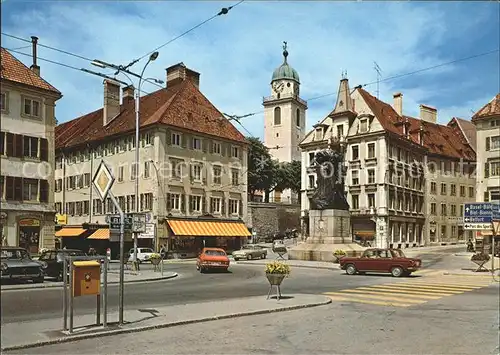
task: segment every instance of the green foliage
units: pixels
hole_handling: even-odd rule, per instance
[[[278,261],[272,261],[274,262],[267,263],[266,266],[266,274],[282,274],[289,275],[291,270],[289,265],[286,264]]]
[[[344,256],[348,254],[343,250],[339,249],[335,250],[333,253],[333,255],[338,256]]]
[[[151,253],[150,259],[160,259],[161,257],[161,255],[157,253],[153,253],[152,255]]]

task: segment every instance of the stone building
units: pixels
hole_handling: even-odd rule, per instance
[[[245,226],[247,211],[247,156],[248,144],[244,137],[202,93],[199,88],[200,74],[180,63],[167,68],[166,87],[140,98],[140,151],[139,168],[135,164],[135,124],[133,88],[129,87],[123,88],[122,99],[120,103],[120,85],[107,79],[104,83],[104,107],[98,110],[60,125],[56,127],[56,207],[59,213],[68,215],[68,225],[81,225],[86,222],[104,224],[107,220],[106,215],[117,213],[110,199],[102,203],[93,189],[91,180],[101,160],[111,166],[116,180],[112,189],[122,209],[127,213],[136,211],[134,187],[137,172],[139,176],[139,195],[138,211],[145,213],[149,232],[138,235],[138,245],[157,248],[165,243],[170,251],[189,256],[202,246],[220,245],[229,249],[238,247],[250,234]],[[109,231],[97,232],[67,227],[58,232],[57,236],[74,238],[109,239]]]
[[[25,247],[30,253],[37,253],[41,247],[49,248],[54,246],[54,141],[55,113],[56,101],[63,97],[59,91],[40,76],[40,68],[37,64],[37,38],[32,36],[33,61],[30,69],[5,49],[1,47],[1,121],[0,144],[1,173],[0,180],[0,233],[3,245]]]

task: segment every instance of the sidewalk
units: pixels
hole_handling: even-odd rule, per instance
[[[72,341],[109,335],[142,331],[221,319],[277,312],[319,306],[331,303],[331,299],[321,295],[303,294],[295,294],[289,295],[283,294],[282,300],[271,299],[267,300],[265,295],[220,301],[181,305],[152,309],[133,309],[125,310],[124,315],[125,324],[121,327],[117,326],[118,312],[108,313],[109,328],[105,329],[101,326],[91,326],[97,321],[94,314],[74,317],[74,333],[70,335],[62,331],[63,323],[62,317],[52,319],[27,322],[2,324],[1,340],[2,352],[4,351]]]
[[[125,283],[146,282],[158,281],[165,280],[177,277],[179,275],[174,272],[164,271],[162,276],[162,272],[155,272],[152,270],[146,270],[137,272],[128,270],[125,270],[124,277]],[[54,281],[46,279],[44,283],[36,284],[31,283],[21,284],[1,285],[1,291],[19,290],[26,289],[51,288],[56,287],[63,287],[63,282]],[[108,270],[108,285],[119,284],[119,270]],[[101,275],[101,282],[103,282],[102,273]]]

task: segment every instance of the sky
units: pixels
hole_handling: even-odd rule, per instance
[[[230,10],[227,15],[219,16],[160,49],[158,59],[148,66],[145,76],[165,80],[165,68],[180,62],[200,73],[200,90],[222,112],[235,115],[255,114],[241,120],[244,127],[236,125],[245,135],[263,136],[262,98],[271,94],[270,82],[273,70],[283,63],[282,42],[288,41],[288,61],[300,75],[302,98],[309,101],[306,116],[308,129],[321,120],[333,109],[342,71],[346,71],[351,88],[368,83],[365,89],[377,96],[377,73],[374,68],[374,61],[381,68],[379,98],[391,104],[394,92],[403,92],[403,109],[405,114],[418,117],[420,103],[438,108],[438,122],[446,124],[453,116],[468,119],[500,91],[499,27],[500,3],[490,1],[450,2],[274,1],[255,1],[247,0]],[[218,13],[222,8],[234,5],[238,1],[46,1],[2,0],[1,8],[2,32],[23,38],[38,37],[40,43],[90,58],[117,64],[127,64]],[[102,78],[39,59],[42,77],[61,91],[64,96],[57,104],[56,115],[59,122],[65,122],[102,107],[103,99]],[[78,68],[85,68],[111,75],[115,73],[92,66],[89,61],[45,48],[39,47],[37,56]],[[1,46],[27,54],[31,53],[30,44],[2,35]],[[31,56],[12,53],[29,67]],[[496,50],[496,52],[449,64],[442,64]],[[144,59],[130,69],[139,73],[145,64]],[[148,92],[158,90],[156,86],[147,83],[142,88]],[[402,76],[401,75],[436,66],[436,68]],[[126,77],[119,75],[119,80],[128,81]]]

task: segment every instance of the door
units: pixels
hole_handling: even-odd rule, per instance
[[[374,260],[376,254],[376,250],[374,249],[367,249],[363,254],[363,256],[356,261],[356,267],[358,271],[375,271]]]
[[[383,249],[379,249],[378,251],[377,249],[373,262],[373,266],[375,271],[382,272],[389,272],[391,268],[392,257],[390,253],[388,253],[388,251]]]
[[[44,253],[40,256],[39,260],[47,263],[47,267],[45,270],[47,276],[52,277],[56,277],[59,275],[59,271],[58,264],[56,258],[56,253],[52,251],[49,251]]]

